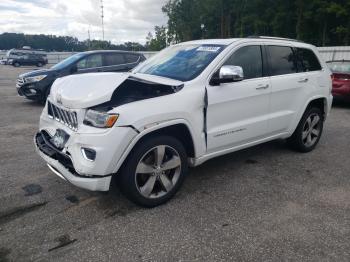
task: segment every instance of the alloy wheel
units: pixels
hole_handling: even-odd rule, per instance
[[[154,147],[145,153],[141,158],[136,168],[135,175],[135,182],[138,190],[144,198],[159,198],[165,195],[173,189],[177,182],[180,176],[181,172],[181,159],[178,152],[173,148],[167,145],[159,145]]]
[[[319,115],[315,113],[313,113],[308,117],[304,125],[302,133],[302,140],[303,144],[307,147],[312,147],[317,141],[321,131],[321,119]]]

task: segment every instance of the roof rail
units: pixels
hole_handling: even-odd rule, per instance
[[[257,36],[253,35],[251,36],[246,37],[249,38],[257,38],[262,39],[277,40],[283,40],[288,41],[299,42],[303,43],[304,42],[296,39],[286,38],[279,37],[263,36]]]

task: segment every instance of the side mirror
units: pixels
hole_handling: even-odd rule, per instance
[[[244,75],[242,67],[239,66],[225,65],[221,67],[219,71],[219,79],[220,83],[227,83],[232,82],[241,81],[244,79]]]

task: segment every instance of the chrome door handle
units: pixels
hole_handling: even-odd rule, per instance
[[[304,83],[308,82],[308,78],[302,78],[297,81],[300,83]]]
[[[269,84],[263,85],[264,84],[259,84],[257,88],[255,89],[257,90],[261,90],[269,88]]]

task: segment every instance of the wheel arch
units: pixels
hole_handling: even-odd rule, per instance
[[[328,102],[327,97],[323,96],[315,96],[311,98],[305,103],[305,104],[303,108],[298,115],[291,131],[291,134],[293,134],[296,129],[306,110],[313,106],[320,108],[323,113],[324,117],[324,121],[326,119],[329,109],[330,104],[329,106]]]
[[[197,151],[193,132],[191,127],[187,121],[183,119],[179,119],[175,120],[172,120],[160,123],[156,123],[152,125],[148,125],[149,127],[139,132],[137,136],[133,139],[127,148],[123,153],[117,164],[115,172],[116,174],[125,161],[130,153],[132,152],[133,148],[146,139],[153,136],[166,135],[172,136],[178,139],[184,146],[186,151],[189,158],[193,158],[197,156]]]
[[[324,116],[324,120],[326,119],[328,110],[328,102],[326,97],[317,97],[310,99],[307,104],[308,105],[304,108],[303,115],[307,109],[311,107],[315,107],[319,108],[322,112]]]

